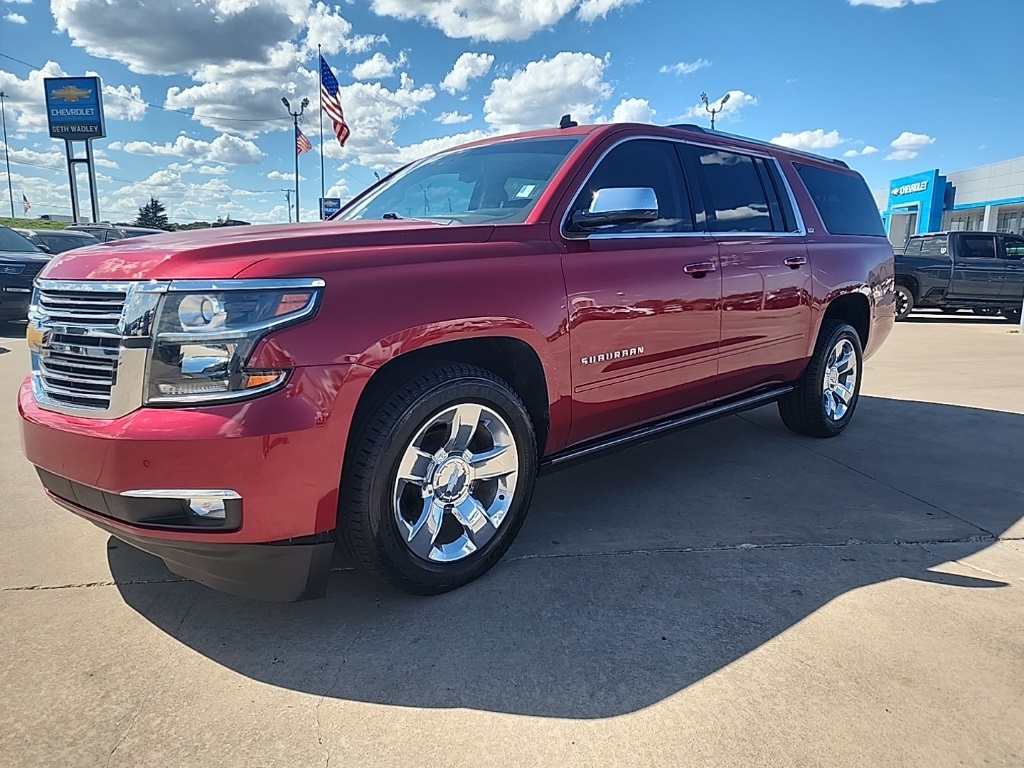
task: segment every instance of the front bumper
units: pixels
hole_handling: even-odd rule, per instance
[[[117,419],[97,419],[59,414],[38,407],[27,381],[18,395],[25,455],[39,470],[51,499],[134,546],[162,558],[172,571],[230,593],[286,601],[322,593],[330,560],[331,534],[336,525],[341,470],[351,417],[370,371],[355,365],[297,368],[283,391],[249,401],[212,407],[184,409],[144,408]],[[149,489],[204,489],[231,489],[240,499],[229,506],[222,525],[213,520],[188,521],[188,505],[180,515],[167,517],[147,513],[155,502],[126,495]]]

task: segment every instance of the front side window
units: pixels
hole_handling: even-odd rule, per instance
[[[409,166],[341,211],[333,220],[397,219],[408,218],[430,219],[450,223],[484,224],[495,223],[515,223],[524,221],[555,173],[578,143],[578,137],[563,137],[499,142],[440,154]]]
[[[963,235],[960,240],[959,255],[962,258],[996,258],[996,253],[995,239],[993,236],[979,235]]]
[[[694,227],[680,161],[673,142],[649,139],[628,140],[615,147],[605,155],[587,181],[571,207],[570,212],[589,211],[594,198],[601,190],[631,188],[654,189],[659,217],[652,221],[616,225],[602,228],[598,232],[629,233],[662,232],[692,232]],[[582,231],[574,229],[570,220],[566,229],[571,232]]]
[[[718,149],[695,147],[696,156],[708,187],[710,198],[709,208],[715,212],[710,228],[715,232],[773,232],[773,227],[769,207],[768,197],[753,159],[748,156]]]

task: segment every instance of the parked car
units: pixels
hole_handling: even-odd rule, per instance
[[[114,225],[106,223],[69,224],[64,230],[69,231],[84,232],[92,235],[102,242],[138,237],[166,234],[165,230],[151,228],[121,225]]]
[[[0,225],[0,322],[27,318],[32,291],[33,280],[52,257],[11,228]]]
[[[903,320],[914,308],[933,307],[949,313],[968,308],[982,315],[1001,315],[1013,322],[1019,322],[1024,301],[1024,236],[991,232],[972,232],[958,231],[914,236],[910,238],[904,251],[895,257],[897,318]]]
[[[31,327],[32,371],[19,396],[25,450],[52,499],[128,543],[162,558],[173,572],[228,592],[282,601],[321,596],[337,541],[364,569],[413,594],[441,593],[477,578],[501,559],[522,525],[538,473],[715,418],[777,401],[783,424],[798,434],[830,438],[846,430],[857,408],[864,360],[882,345],[893,325],[893,253],[866,183],[842,162],[693,127],[611,124],[489,138],[413,163],[358,196],[329,222],[173,233],[136,247],[85,249],[54,261],[40,279]]]
[[[57,254],[76,248],[97,244],[101,241],[94,236],[84,231],[50,230],[38,230],[15,228],[16,231],[46,253]]]

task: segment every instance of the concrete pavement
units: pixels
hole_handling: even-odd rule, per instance
[[[173,576],[160,564],[46,502],[18,446],[14,394],[28,362],[23,340],[1,326],[0,413],[0,702],[0,766],[348,766],[489,765],[926,766],[1024,765],[1024,425],[1024,340],[1003,321],[923,314],[901,325],[866,369],[865,392],[854,426],[839,440],[817,441],[792,437],[770,407],[668,438],[550,476],[539,483],[532,514],[506,560],[483,579],[451,594],[427,599],[402,596],[342,567],[334,574],[328,599],[295,605],[270,605],[224,596]]]

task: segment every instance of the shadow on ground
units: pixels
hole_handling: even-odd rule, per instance
[[[933,581],[936,589],[1005,588],[998,578],[969,578],[929,569],[985,548],[1019,518],[1024,482],[1009,446],[1024,444],[1024,419],[1021,415],[925,403],[863,398],[856,424],[840,439],[822,442],[795,438],[783,430],[772,408],[672,436],[541,480],[530,518],[505,561],[476,583],[437,598],[415,598],[396,593],[349,569],[334,573],[328,599],[278,606],[228,597],[187,581],[156,589],[146,581],[174,579],[159,561],[111,539],[108,562],[126,603],[173,638],[244,676],[274,685],[339,699],[416,707],[457,707],[540,716],[595,718],[619,715],[657,703],[753,651],[836,598],[861,587],[899,578]]]

